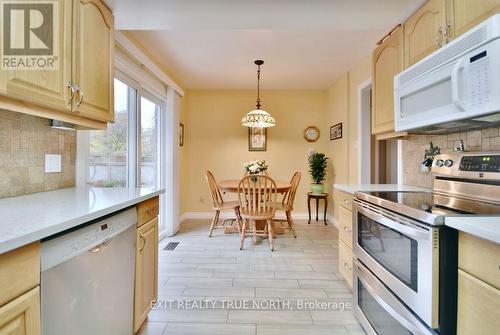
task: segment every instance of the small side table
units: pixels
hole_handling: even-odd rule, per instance
[[[308,223],[309,225],[311,222],[311,208],[310,203],[311,199],[315,199],[316,201],[316,221],[318,221],[318,217],[319,201],[320,199],[324,200],[324,224],[327,225],[327,221],[326,214],[327,216],[328,197],[328,193],[316,194],[311,193],[313,192],[308,192],[307,194],[308,196],[307,201],[309,218]]]

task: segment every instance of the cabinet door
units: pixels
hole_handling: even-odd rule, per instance
[[[455,31],[454,38],[462,34],[489,17],[497,13],[500,13],[500,0],[454,0],[453,4],[453,8]]]
[[[404,33],[405,67],[408,67],[422,59],[436,50],[446,43],[445,31],[447,27],[446,16],[446,0],[430,0],[424,5],[412,16],[408,19],[404,25]]]
[[[353,238],[353,225],[352,212],[348,210],[343,207],[339,207],[339,239],[343,241],[349,248],[352,248]]]
[[[352,261],[353,257],[352,249],[347,246],[343,241],[339,241],[339,271],[347,282],[350,288],[353,289],[353,271],[352,267],[354,262]]]
[[[398,27],[375,50],[373,54],[373,82],[372,105],[372,134],[380,134],[394,131],[394,87],[393,80],[394,76],[403,70],[403,29]]]
[[[51,6],[48,12],[44,11],[41,18],[44,23],[51,14],[54,23],[51,29],[44,29],[42,33],[38,31],[39,37],[33,33],[29,35],[25,34],[24,25],[12,24],[11,36],[16,36],[10,41],[18,46],[23,46],[25,51],[17,51],[19,60],[29,58],[35,63],[29,65],[14,68],[10,71],[8,67],[2,67],[0,78],[0,95],[15,100],[61,111],[71,111],[71,105],[70,101],[71,95],[70,83],[71,79],[72,0],[61,0],[48,4],[41,4],[41,6]],[[41,56],[45,60],[39,59],[34,53],[31,57],[28,53],[37,52],[30,49],[33,43],[41,50],[53,48],[46,56]],[[12,57],[4,57],[2,62],[9,58],[12,62]],[[29,36],[29,45],[27,40],[25,36]],[[23,11],[18,11],[22,15]]]
[[[101,121],[114,121],[113,92],[114,60],[113,50],[114,42],[113,32],[114,20],[110,11],[98,0],[75,0],[74,5],[74,64],[73,81],[77,87],[77,92],[73,106],[74,110],[83,117]]]
[[[41,333],[40,324],[40,298],[39,287],[37,287],[1,307],[0,308],[0,334],[31,335],[38,335]]]
[[[457,322],[457,335],[484,334],[497,334],[500,327],[500,319],[497,312],[500,310],[500,290],[489,285],[461,270],[458,270],[458,299]]]
[[[157,300],[158,276],[158,219],[155,218],[137,229],[136,261],[135,280],[134,319],[134,330],[137,331],[143,323],[152,307],[152,302]]]

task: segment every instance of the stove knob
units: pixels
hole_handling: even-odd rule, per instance
[[[438,167],[442,167],[444,163],[445,162],[441,159],[440,159],[436,161],[436,166]]]
[[[453,160],[449,159],[447,159],[444,163],[445,166],[447,167],[451,167],[453,164]]]

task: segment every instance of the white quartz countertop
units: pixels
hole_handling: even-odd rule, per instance
[[[384,192],[399,191],[408,192],[431,191],[431,189],[422,187],[413,186],[397,184],[334,184],[334,189],[340,190],[349,193],[353,194],[358,191],[363,192]]]
[[[445,225],[454,228],[458,230],[475,236],[481,238],[491,241],[495,243],[500,244],[500,216],[459,216],[455,217],[447,217],[445,220]]]
[[[160,189],[136,188],[96,188],[84,187],[82,188],[69,188],[9,198],[0,199],[0,254],[44,238],[48,237],[79,225],[134,205],[164,192]]]

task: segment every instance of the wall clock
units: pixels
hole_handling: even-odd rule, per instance
[[[315,142],[319,139],[320,135],[320,131],[318,127],[314,126],[308,126],[304,131],[304,139],[309,142]]]

